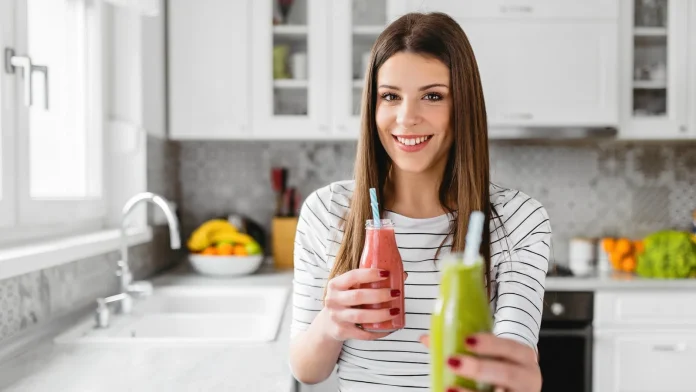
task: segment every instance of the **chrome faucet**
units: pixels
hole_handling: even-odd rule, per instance
[[[108,297],[97,299],[96,322],[98,328],[108,328],[110,315],[109,304],[120,303],[120,312],[126,314],[132,311],[133,295],[148,296],[152,294],[152,284],[147,281],[133,281],[133,276],[128,261],[128,247],[125,223],[128,216],[135,206],[144,201],[153,203],[161,208],[167,220],[170,232],[170,248],[175,249],[181,248],[181,243],[178,219],[170,207],[166,199],[151,192],[143,192],[135,195],[126,202],[122,210],[120,230],[120,257],[116,274],[120,279],[120,293]]]

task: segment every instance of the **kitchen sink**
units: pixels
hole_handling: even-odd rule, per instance
[[[203,287],[169,286],[156,288],[152,296],[142,300],[136,300],[133,311],[130,315],[112,314],[109,328],[96,328],[93,317],[85,321],[55,338],[55,343],[164,343],[168,344],[185,343],[243,343],[266,342],[275,340],[288,296],[288,289],[283,287]]]

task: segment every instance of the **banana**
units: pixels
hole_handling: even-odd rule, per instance
[[[238,232],[236,228],[226,220],[222,219],[213,219],[204,223],[192,233],[187,243],[189,250],[196,252],[201,251],[210,246],[214,243],[213,238],[216,235],[220,233],[236,233]]]
[[[245,245],[255,241],[252,237],[246,234],[237,232],[222,231],[220,232],[214,233],[211,239],[213,243],[229,243]]]

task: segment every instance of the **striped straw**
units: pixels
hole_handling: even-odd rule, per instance
[[[469,222],[464,254],[464,265],[473,265],[478,255],[482,239],[482,233],[485,216],[481,211],[472,211]]]
[[[380,228],[381,226],[381,222],[379,212],[378,202],[377,198],[376,189],[374,188],[370,188],[369,192],[370,194],[370,198],[373,217],[373,224],[375,228]]]

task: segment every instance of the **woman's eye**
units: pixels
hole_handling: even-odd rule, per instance
[[[424,96],[424,98],[427,100],[434,101],[438,101],[442,100],[442,96],[440,94],[436,93],[429,93]]]
[[[395,94],[389,93],[385,93],[381,95],[382,99],[383,99],[386,101],[392,101],[397,99],[398,98]]]

